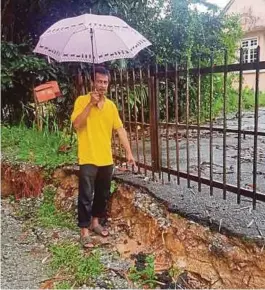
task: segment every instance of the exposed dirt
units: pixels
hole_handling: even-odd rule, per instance
[[[24,197],[38,197],[41,193],[44,184],[44,180],[43,175],[41,171],[38,167],[34,166],[21,164],[15,166],[4,162],[1,165],[1,196],[7,196],[13,193],[17,200],[18,199]]]
[[[111,197],[109,204],[109,212],[108,224],[110,231],[110,236],[106,238],[93,237],[96,244],[102,247],[108,247],[119,252],[124,259],[131,259],[131,263],[139,267],[145,263],[146,254],[153,254],[155,258],[155,268],[161,288],[176,288],[176,286],[183,288],[262,288],[265,284],[265,249],[252,242],[233,237],[228,237],[217,232],[213,232],[208,228],[169,212],[166,207],[141,189],[137,189],[123,184],[118,186],[117,190]],[[68,211],[76,205],[77,183],[76,171],[58,170],[53,174],[53,179],[58,187],[56,199],[56,204],[59,209]],[[169,269],[173,269],[176,273],[173,277],[169,276]]]
[[[55,203],[57,209],[62,209],[67,211],[70,210],[74,210],[76,206],[76,201],[78,194],[78,178],[76,174],[72,174],[72,172],[68,172],[64,170],[58,169],[53,173],[52,177],[52,181],[55,186],[57,186],[57,192],[56,196]]]
[[[133,188],[126,186],[119,186],[118,190],[112,198],[110,209],[110,215],[112,219],[111,227],[115,229],[115,233],[120,232],[116,245],[121,254],[127,256],[141,251],[155,254],[155,263],[157,272],[163,271],[173,266],[177,268],[182,272],[186,272],[190,279],[189,286],[199,288],[262,288],[265,284],[265,252],[253,243],[244,242],[236,238],[229,238],[219,233],[212,232],[207,228],[170,213],[164,208],[159,217],[153,217],[146,211],[139,207],[139,195]],[[167,223],[163,226],[159,225],[158,218],[165,218]],[[146,202],[150,206],[156,202],[148,196]]]
[[[237,238],[228,237],[217,232],[213,232],[208,228],[168,212],[167,208],[143,191],[130,186],[120,185],[116,193],[111,197],[109,209],[109,222],[111,237],[104,241],[96,237],[96,244],[112,244],[125,259],[141,252],[146,253],[153,253],[155,257],[155,269],[158,274],[173,268],[179,269],[179,273],[186,273],[186,288],[261,288],[265,283],[265,251],[254,243],[247,242]],[[72,175],[63,174],[58,171],[56,173],[61,188],[76,189],[75,182],[77,179]],[[57,201],[62,206],[68,198],[58,190]],[[72,194],[77,194],[74,189]]]

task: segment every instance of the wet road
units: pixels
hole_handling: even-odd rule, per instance
[[[242,147],[240,160],[241,164],[240,186],[249,189],[253,189],[253,165],[254,143],[254,136],[250,135],[242,135],[241,142]],[[237,169],[238,155],[237,151],[238,143],[238,137],[237,133],[227,133],[226,150],[226,169],[227,183],[237,186]],[[212,140],[213,148],[213,179],[219,181],[223,181],[223,132],[214,132]],[[201,130],[200,151],[201,158],[200,163],[201,177],[210,178],[210,138],[209,131]],[[265,137],[259,136],[257,150],[257,191],[265,193]],[[189,169],[191,174],[198,175],[198,157],[197,134],[196,130],[190,130],[189,147]],[[179,163],[180,171],[187,172],[187,141],[184,135],[179,142]],[[176,141],[174,137],[174,131],[171,131],[170,137],[168,141],[169,149],[169,164],[170,168],[177,169],[176,160]],[[254,131],[254,112],[244,112],[242,115],[242,130]],[[160,141],[162,150],[161,151],[162,166],[167,167],[167,149],[165,130],[163,130]],[[258,123],[258,132],[265,132],[265,108],[259,108]],[[238,129],[238,119],[235,113],[227,115],[227,129]],[[151,164],[151,158],[150,139],[146,138],[145,143],[146,164]],[[138,141],[139,158],[140,162],[144,163],[143,150],[143,146],[142,139]],[[214,122],[214,127],[223,128],[223,119],[219,118]],[[132,146],[135,157],[137,157],[136,148],[136,141],[132,140]],[[167,173],[163,177],[167,182]],[[176,176],[172,176],[171,180],[176,180]],[[195,189],[197,187],[196,183],[192,183]],[[209,186],[203,186],[206,191]],[[181,130],[182,134],[185,134],[185,130]],[[186,182],[183,178],[182,182]]]

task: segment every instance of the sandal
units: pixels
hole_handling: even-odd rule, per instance
[[[94,247],[94,243],[91,241],[91,237],[89,236],[81,236],[80,238],[80,242],[83,248],[88,249],[90,249]]]
[[[103,237],[107,237],[109,234],[108,230],[107,230],[100,225],[97,226],[90,229],[97,234],[102,236]],[[106,232],[106,234],[102,233],[105,232]]]

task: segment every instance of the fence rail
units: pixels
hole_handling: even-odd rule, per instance
[[[265,140],[261,140],[265,135],[265,130],[259,130],[258,122],[259,114],[259,92],[260,70],[265,68],[265,61],[259,61],[260,51],[258,47],[256,63],[243,63],[243,50],[240,51],[240,63],[228,65],[226,52],[224,55],[224,65],[215,66],[213,56],[210,67],[202,68],[199,59],[197,68],[181,68],[175,65],[173,69],[166,65],[162,67],[154,66],[138,69],[112,71],[112,82],[110,88],[110,96],[116,103],[120,111],[122,119],[128,132],[130,143],[137,161],[138,171],[159,179],[163,182],[171,182],[173,176],[178,184],[186,180],[188,188],[192,186],[190,182],[197,182],[198,192],[202,192],[202,185],[208,185],[211,195],[215,194],[215,189],[222,189],[223,199],[227,199],[227,192],[235,193],[239,204],[242,196],[252,199],[253,208],[256,207],[257,200],[265,201],[265,183],[262,179],[265,174]],[[254,111],[250,113],[254,120],[253,129],[243,127],[243,102],[244,92],[243,83],[244,71],[254,70],[255,78],[255,87],[253,91],[254,105]],[[237,113],[236,126],[231,127],[229,122],[227,108],[230,97],[231,86],[238,88],[236,93],[237,105]],[[116,160],[125,161],[124,154],[116,136],[113,137],[113,149]],[[222,124],[216,125],[214,119],[214,102],[222,101]],[[230,72],[236,73],[237,79],[231,82]],[[248,163],[246,159],[244,155],[248,155]]]

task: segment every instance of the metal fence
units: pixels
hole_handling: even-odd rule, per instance
[[[261,69],[265,69],[265,61],[260,61],[260,48],[258,48],[256,61],[252,63],[243,63],[243,50],[240,51],[240,63],[228,65],[227,52],[224,52],[223,65],[219,66],[215,65],[214,55],[211,55],[208,66],[204,67],[206,63],[202,57],[198,57],[198,64],[196,68],[189,68],[187,63],[184,68],[177,65],[151,66],[139,69],[123,70],[116,70],[111,72],[110,96],[117,105],[123,122],[127,130],[130,142],[138,166],[137,171],[163,182],[175,182],[179,184],[185,180],[188,188],[196,183],[199,192],[205,191],[205,186],[209,187],[210,196],[214,194],[215,189],[222,190],[223,199],[227,199],[227,191],[237,194],[237,202],[240,203],[241,195],[252,199],[254,209],[258,200],[265,202],[265,130],[259,130],[259,77]],[[253,127],[249,129],[241,122],[245,122],[243,77],[245,71],[253,71],[255,79],[255,87],[253,91],[254,105],[254,111],[246,113],[253,121]],[[125,162],[124,153],[117,136],[113,136],[113,150],[116,161]],[[236,100],[236,117],[232,118],[228,111],[230,102]],[[214,118],[220,110],[219,118]],[[230,94],[237,94],[232,98]]]

